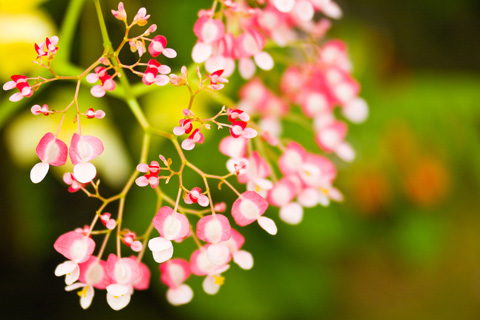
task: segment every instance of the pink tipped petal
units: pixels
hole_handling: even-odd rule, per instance
[[[219,146],[220,152],[227,156],[231,158],[241,158],[246,156],[246,148],[248,140],[242,137],[237,138],[237,139],[231,136],[230,136],[223,138]]]
[[[208,59],[211,56],[212,52],[212,47],[210,44],[206,44],[201,42],[197,42],[193,48],[192,53],[192,59],[193,59],[195,63],[202,63]]]
[[[221,266],[225,265],[230,259],[230,252],[227,246],[222,244],[213,244],[209,246],[207,250],[207,254],[208,258],[214,265]]]
[[[196,231],[197,236],[200,240],[212,243],[216,243],[228,240],[231,234],[231,227],[228,220],[225,216],[220,214],[206,216],[200,219],[197,224]]]
[[[174,240],[181,239],[187,236],[189,232],[189,223],[187,217],[184,215],[179,213],[175,213],[172,208],[165,206],[160,209],[153,219],[153,224],[162,237],[169,240]]]
[[[40,162],[42,163],[37,163],[32,169],[30,173],[30,178],[33,183],[38,183],[42,181],[48,172],[49,170],[49,165],[48,163]]]
[[[55,250],[67,258],[77,263],[81,263],[87,261],[93,253],[95,246],[95,242],[90,238],[86,237],[80,233],[73,231],[71,231],[61,235],[55,242],[54,245]]]
[[[272,69],[274,65],[274,62],[271,56],[266,52],[262,51],[262,52],[257,53],[254,55],[254,59],[256,64],[260,69],[265,70],[267,71]]]
[[[207,207],[209,205],[209,201],[208,197],[204,195],[200,195],[199,199],[198,200],[198,204],[204,207]]]
[[[299,204],[295,202],[294,202],[285,206],[280,209],[280,219],[289,224],[295,225],[300,223],[302,221],[303,217],[303,207]]]
[[[106,92],[102,85],[96,85],[92,87],[90,93],[91,91],[92,96],[99,98],[104,96]]]
[[[73,170],[74,178],[81,183],[87,183],[91,181],[95,178],[96,174],[96,169],[94,165],[88,162],[83,162],[75,165]]]
[[[233,261],[244,270],[250,270],[253,266],[254,262],[253,261],[253,257],[250,252],[244,251],[245,250],[241,250],[234,253],[233,254]]]
[[[36,148],[36,152],[38,156],[42,161],[50,164],[54,166],[60,166],[65,164],[68,152],[68,148],[64,142],[56,138],[51,132],[45,134],[39,142]]]
[[[182,305],[188,303],[192,300],[193,296],[193,291],[187,284],[183,284],[176,288],[172,288],[168,289],[166,294],[168,302],[171,304],[175,306]]]
[[[71,141],[69,154],[72,162],[75,165],[81,162],[87,162],[93,160],[103,152],[104,148],[101,140],[93,136],[89,136],[87,135],[81,136],[77,133],[74,133]]]
[[[243,226],[247,225],[253,222],[263,215],[268,206],[268,204],[266,200],[254,191],[246,191],[235,201],[232,207],[232,215],[234,219],[238,225]]]
[[[148,164],[142,163],[137,165],[136,170],[143,173],[148,173],[150,170],[150,168]]]
[[[342,17],[343,14],[341,9],[335,2],[331,1],[329,1],[328,4],[324,5],[323,7],[323,11],[325,14],[327,16],[334,19],[338,19]]]
[[[178,55],[177,54],[175,50],[170,48],[167,48],[162,51],[164,52],[162,52],[165,57],[170,58],[174,58]]]
[[[307,1],[298,1],[295,5],[295,10],[294,10],[298,18],[303,21],[310,21],[313,17],[315,12],[311,2]]]
[[[270,234],[272,235],[276,235],[277,233],[277,228],[275,222],[271,219],[263,216],[259,218],[258,217],[258,222],[261,227]]]

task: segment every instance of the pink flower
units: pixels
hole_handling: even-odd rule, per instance
[[[42,162],[36,164],[32,169],[30,173],[30,178],[33,183],[38,183],[42,181],[48,172],[50,165],[56,166],[60,166],[65,164],[68,152],[66,144],[62,141],[56,138],[51,132],[45,134],[39,142],[36,149],[36,153]]]
[[[166,38],[162,35],[158,35],[153,38],[153,39],[148,48],[149,53],[154,57],[156,57],[161,53],[168,58],[174,58],[178,55],[177,54],[175,50],[170,48],[166,48],[167,42]]]
[[[233,123],[234,122],[238,120],[236,119],[246,122],[250,120],[250,116],[244,111],[240,109],[233,109],[229,108],[227,111],[228,117],[229,117],[229,121]]]
[[[56,46],[59,40],[57,36],[53,36],[53,37],[48,38],[47,37],[45,42],[41,42],[37,45],[35,42],[35,49],[37,53],[37,59],[38,59],[44,56],[51,58],[55,55],[58,49]]]
[[[190,204],[197,203],[198,201],[198,204],[206,208],[209,204],[209,200],[207,196],[203,194],[202,193],[201,188],[197,187],[194,187],[188,194],[185,198],[185,203]]]
[[[211,74],[207,74],[207,76],[210,80],[210,85],[207,87],[213,90],[219,90],[223,88],[224,87],[223,83],[228,83],[228,80],[222,77],[221,76],[224,70],[217,70]]]
[[[212,295],[217,293],[220,287],[223,282],[223,277],[221,277],[221,273],[225,272],[230,266],[227,264],[220,266],[213,264],[208,257],[207,251],[209,246],[212,244],[208,244],[201,248],[194,251],[191,256],[190,261],[190,269],[192,273],[198,276],[206,276],[202,284],[202,286],[205,292]]]
[[[247,123],[243,121],[238,121],[238,120],[233,122],[230,128],[230,132],[232,137],[237,138],[241,136],[242,136],[249,139],[253,138],[257,136],[257,131],[254,129],[250,128],[246,128]]]
[[[244,270],[250,270],[253,266],[253,258],[250,252],[244,250],[240,250],[244,243],[246,239],[237,231],[231,228],[231,237],[227,240],[222,243],[227,246],[233,258],[233,261]]]
[[[207,256],[212,263],[218,266],[226,265],[230,259],[230,254],[227,246],[220,243],[229,239],[231,234],[231,227],[227,218],[224,215],[218,214],[203,217],[198,221],[196,229],[196,235],[201,240],[213,244],[207,248]]]
[[[92,119],[92,118],[103,119],[105,116],[105,112],[103,110],[99,110],[95,111],[93,108],[89,108],[86,114],[87,118]]]
[[[186,85],[184,84],[188,83],[188,72],[186,66],[182,66],[181,71],[181,76],[178,76],[174,74],[170,74],[170,82],[173,84],[171,85],[177,86]]]
[[[38,115],[38,114],[42,113],[46,116],[47,116],[52,112],[48,110],[50,109],[49,108],[47,104],[44,104],[41,108],[39,104],[32,106],[31,111],[34,115]]]
[[[232,215],[236,223],[240,226],[245,226],[255,221],[258,221],[259,225],[270,234],[275,235],[277,232],[277,228],[274,221],[272,219],[262,216],[266,210],[268,206],[268,202],[264,198],[254,191],[245,191],[234,203],[232,209]]]
[[[153,188],[157,187],[159,183],[159,179],[158,175],[159,175],[160,166],[158,162],[157,161],[153,161],[149,164],[151,165],[145,164],[140,164],[137,166],[137,170],[141,172],[146,173],[145,175],[137,178],[135,182],[138,186],[143,187],[149,185]]]
[[[174,212],[172,208],[165,206],[159,210],[153,219],[153,225],[162,236],[150,239],[148,245],[153,254],[154,260],[159,263],[165,262],[171,258],[173,254],[173,246],[170,240],[180,240],[187,236],[190,230],[189,227],[190,226],[187,218],[185,215]]]
[[[91,94],[95,97],[103,97],[107,91],[113,91],[116,87],[116,83],[112,78],[107,72],[107,68],[100,66],[95,68],[95,73],[91,73],[87,75],[86,80],[90,83],[94,83],[100,80],[102,85],[96,85],[91,88]]]
[[[193,129],[192,120],[190,119],[180,119],[179,122],[180,126],[178,126],[173,129],[173,133],[178,136],[180,136],[184,134],[189,134],[192,130]]]
[[[195,143],[197,143],[202,144],[204,141],[204,137],[202,133],[201,133],[199,129],[195,129],[189,137],[182,142],[181,147],[185,150],[191,150],[195,147]]]
[[[77,191],[86,185],[77,181],[73,175],[73,174],[68,172],[63,175],[63,180],[66,184],[70,186],[68,190],[68,191],[72,193]]]
[[[143,6],[142,8],[140,8],[134,18],[133,23],[139,25],[139,26],[143,26],[147,24],[147,20],[151,16],[146,14],[146,10]]]
[[[4,91],[10,90],[16,87],[20,92],[13,94],[9,99],[10,101],[15,102],[19,101],[25,97],[29,97],[33,94],[33,90],[28,83],[28,79],[26,76],[18,75],[15,75],[11,76],[12,81],[8,81],[8,82],[4,84],[3,89]]]
[[[107,302],[113,310],[119,310],[124,308],[130,302],[131,296],[133,293],[133,285],[142,277],[142,270],[141,270],[137,260],[132,258],[123,258],[119,259],[116,255],[110,254],[107,260],[106,270],[112,281],[112,283],[106,287],[107,293]]]
[[[110,230],[114,229],[116,225],[116,221],[115,219],[111,219],[111,214],[107,212],[107,213],[102,214],[100,217],[100,219],[102,223],[105,227]]]
[[[161,86],[168,84],[170,79],[166,74],[170,73],[171,69],[166,65],[162,65],[154,59],[149,60],[147,68],[142,79],[142,80],[146,85],[150,85],[154,83]]]
[[[106,271],[106,262],[92,255],[86,262],[79,264],[80,272],[79,281],[73,284],[66,287],[65,290],[70,291],[81,288],[84,288],[77,293],[80,297],[80,304],[83,309],[86,309],[90,306],[94,296],[94,288],[100,289],[104,289],[112,282]]]
[[[206,44],[210,44],[223,38],[225,31],[225,27],[222,21],[215,19],[213,19],[206,15],[199,17],[194,26],[194,33],[202,43]]]
[[[79,277],[80,273],[80,269],[78,264],[87,261],[93,253],[95,247],[95,243],[92,239],[74,231],[70,231],[62,235],[55,241],[54,246],[55,250],[67,258],[67,261],[57,266],[55,270],[55,276],[66,276],[65,281],[67,285],[74,283]]]
[[[76,180],[82,183],[89,183],[96,175],[96,169],[94,165],[89,162],[94,159],[103,152],[104,148],[101,140],[93,136],[82,136],[77,133],[73,133],[69,151],[70,158],[74,167],[73,174]]]
[[[113,10],[111,10],[112,14],[114,15],[116,19],[125,21],[127,16],[127,14],[124,8],[124,6],[123,2],[119,2],[118,6],[118,10],[117,11]]]
[[[141,242],[137,240],[134,239],[136,239],[136,235],[135,232],[130,231],[127,229],[125,234],[123,235],[122,239],[123,243],[127,245],[129,247],[134,251],[136,252],[140,252],[142,250],[143,246]],[[122,233],[124,232],[123,230]]]
[[[193,297],[193,292],[191,288],[183,282],[185,282],[191,274],[189,262],[183,259],[178,258],[172,259],[161,264],[160,263],[161,281],[169,287],[167,291],[167,299],[171,304],[175,306],[185,304],[190,302]]]

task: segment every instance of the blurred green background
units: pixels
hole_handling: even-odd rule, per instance
[[[64,258],[53,250],[53,243],[60,234],[89,222],[98,203],[80,194],[69,194],[61,181],[51,174],[40,184],[32,185],[28,173],[36,161],[35,146],[43,133],[56,129],[58,118],[31,115],[29,108],[35,103],[47,103],[58,110],[72,99],[74,85],[54,85],[55,89],[37,93],[19,109],[7,100],[9,93],[0,92],[0,114],[5,122],[0,130],[1,222],[0,304],[4,318],[27,319],[97,319],[114,317],[121,319],[366,319],[480,319],[480,57],[480,2],[475,0],[443,1],[338,0],[346,16],[334,23],[330,36],[346,40],[354,66],[354,75],[362,85],[361,96],[369,103],[371,116],[363,125],[350,125],[348,139],[357,151],[357,159],[349,165],[335,160],[339,167],[338,188],[345,193],[345,203],[307,210],[303,222],[295,227],[278,221],[276,208],[268,212],[279,224],[279,235],[271,237],[254,226],[244,228],[247,234],[244,248],[254,254],[255,264],[252,270],[244,271],[234,266],[225,274],[226,282],[217,295],[209,296],[202,291],[199,277],[188,279],[195,293],[193,302],[181,307],[172,307],[165,300],[166,287],[159,282],[159,273],[148,251],[144,260],[152,267],[151,289],[135,293],[129,306],[120,312],[111,311],[105,301],[104,292],[98,291],[90,309],[82,311],[75,293],[65,293],[63,280],[55,277],[52,271]],[[36,57],[32,44],[56,33],[65,13],[68,1],[0,1],[0,81],[4,84],[13,73],[39,72],[30,62]],[[104,177],[106,193],[114,194],[125,177],[122,172],[137,161],[140,133],[127,108],[113,97],[96,100],[85,91],[81,96],[85,104],[104,109],[111,118],[99,126],[86,126],[85,133],[95,132],[118,147],[109,156],[125,160],[97,166],[116,166],[115,174]],[[141,5],[147,8],[158,28],[180,55],[169,64],[176,73],[181,65],[190,63],[190,52],[195,40],[192,30],[197,10],[210,7],[211,1],[127,1],[125,5],[130,18]],[[186,102],[184,88],[161,89],[141,100],[150,120],[158,126],[172,126]],[[73,62],[85,68],[101,54],[102,47],[92,1],[86,1],[74,47]],[[127,201],[125,226],[142,233],[155,206],[152,191],[134,187]],[[110,16],[109,11],[117,8],[117,1],[101,1],[113,41],[117,43],[122,35],[121,24]],[[159,139],[154,141],[150,159],[161,153],[169,157],[172,149]],[[197,149],[190,158],[201,168],[207,168],[210,161]],[[191,248],[186,244],[175,249],[179,255],[187,254]],[[217,170],[222,173],[225,158],[219,156]],[[199,99],[199,105],[209,105],[208,95]],[[305,133],[306,145],[316,148]],[[203,151],[215,152],[212,144]],[[120,122],[123,126],[112,128],[111,124]]]

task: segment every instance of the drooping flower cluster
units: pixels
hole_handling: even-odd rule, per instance
[[[150,36],[158,29],[153,23],[137,36],[131,36],[132,26],[147,26],[150,17],[145,8],[140,8],[130,24],[122,1],[111,13],[125,25],[125,35],[116,49],[111,47],[78,77],[57,76],[50,64],[58,49],[59,39],[54,36],[34,46],[37,56],[36,63],[51,72],[55,77],[48,79],[15,75],[4,86],[4,90],[18,89],[9,99],[15,101],[30,97],[37,88],[45,83],[59,80],[76,81],[74,98],[63,111],[50,110],[47,104],[31,106],[33,115],[62,115],[56,134],[49,132],[42,137],[36,149],[40,161],[32,168],[30,178],[35,183],[42,181],[51,166],[63,166],[69,157],[75,168],[62,176],[70,192],[80,191],[101,201],[90,225],[67,232],[57,239],[53,247],[68,260],[56,267],[55,275],[65,277],[67,291],[79,289],[80,305],[85,309],[91,305],[95,289],[106,290],[106,300],[112,309],[119,310],[128,305],[135,290],[148,289],[151,275],[149,268],[142,261],[145,255],[159,264],[160,279],[167,286],[166,297],[172,305],[186,304],[193,298],[194,290],[186,283],[191,275],[204,277],[202,287],[207,294],[216,294],[225,281],[225,274],[232,262],[246,270],[253,268],[253,255],[242,249],[245,239],[240,228],[254,223],[273,236],[283,228],[276,225],[276,212],[285,223],[296,224],[303,220],[304,209],[343,200],[342,194],[333,186],[338,171],[328,154],[332,153],[349,162],[354,156],[353,148],[346,140],[347,124],[334,116],[334,107],[340,107],[345,118],[355,123],[362,122],[368,115],[367,105],[359,96],[359,85],[353,78],[345,44],[338,40],[322,41],[330,25],[328,18],[340,18],[341,9],[331,0],[271,0],[254,2],[223,0],[214,2],[213,9],[200,11],[192,32],[199,38],[192,50],[192,57],[197,66],[181,68],[179,75],[171,74],[171,68],[159,62],[158,57],[176,58],[176,51],[167,47],[167,39],[162,35]],[[80,118],[103,119],[106,113],[90,107],[83,112],[77,100],[84,79],[91,84],[89,90],[94,97],[100,98],[122,86],[123,92],[133,92],[128,79],[117,82],[126,69],[138,76],[140,85],[186,87],[190,96],[189,104],[178,109],[178,126],[171,128],[154,128],[144,114],[135,95],[125,95],[125,101],[143,130],[140,160],[123,188],[118,194],[108,197],[101,195],[96,167],[90,162],[102,154],[104,146],[99,138],[81,133]],[[134,185],[153,191],[157,199],[157,207],[152,212],[145,233],[137,233],[123,226],[126,197]],[[223,137],[218,147],[220,153],[227,157],[223,175],[207,173],[189,160],[189,152],[202,152],[202,144],[209,142],[208,132],[216,125]],[[303,127],[312,127],[312,139],[319,147],[315,150],[308,150],[291,134],[284,132],[282,123],[295,120],[299,115]],[[149,161],[151,135],[166,139],[174,146],[177,161],[159,154],[159,161]],[[195,96],[205,91],[222,103],[211,117],[201,118],[195,112]],[[307,59],[291,59],[274,67],[275,53],[266,48],[267,41],[294,50],[304,50]],[[73,134],[69,147],[58,138],[67,110],[75,105],[78,131]],[[238,103],[221,94],[237,64],[242,78],[251,80],[240,88]],[[124,65],[118,55],[125,46],[138,56],[138,61],[131,65]],[[179,256],[174,247],[190,240],[198,247],[188,256]],[[213,185],[227,189],[237,199],[227,204],[227,196],[213,196]],[[110,235],[116,235],[117,251],[102,259]],[[278,88],[266,86],[260,77],[266,75],[280,79]],[[261,70],[270,71],[253,78],[257,65]],[[106,207],[118,201],[117,214]],[[176,198],[171,198],[164,188],[176,190]],[[196,79],[189,79],[188,70],[196,70]],[[185,178],[187,174],[198,177],[197,183]],[[133,250],[133,255],[127,258],[123,250]],[[146,63],[141,61],[146,54],[151,56]],[[95,239],[104,237],[99,247]],[[205,155],[215,160],[218,155]],[[268,209],[270,205],[279,210]],[[302,42],[308,35],[309,41]]]

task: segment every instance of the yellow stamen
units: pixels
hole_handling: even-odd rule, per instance
[[[78,296],[83,297],[85,298],[87,293],[88,286],[85,286],[81,291],[77,292]]]
[[[223,285],[225,280],[225,277],[221,276],[217,276],[215,275],[213,276],[215,280],[214,283],[214,284]]]
[[[320,191],[324,193],[326,195],[328,195],[329,192],[327,188],[320,188]]]

